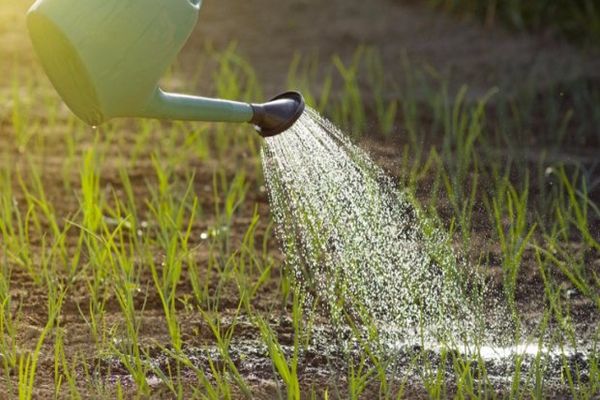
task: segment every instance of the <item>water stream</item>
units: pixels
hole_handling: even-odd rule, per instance
[[[264,169],[268,186],[272,212],[277,226],[276,232],[296,282],[308,294],[324,305],[334,320],[350,317],[394,335],[397,339],[417,332],[434,338],[469,334],[478,327],[477,315],[465,280],[445,234],[423,216],[408,195],[337,128],[310,108],[291,129],[281,135],[268,139],[263,153]],[[388,325],[394,329],[381,329]]]
[[[459,263],[446,234],[420,212],[417,204],[380,168],[336,127],[313,110],[308,109],[297,123],[283,134],[267,139],[263,151],[263,164],[277,235],[295,283],[307,297],[309,303],[315,304],[331,318],[332,326],[349,326],[360,335],[371,335],[375,332],[387,350],[394,349],[401,353],[410,348],[426,346],[428,351],[439,353],[449,347],[461,354],[476,354],[487,362],[506,362],[509,366],[517,355],[534,363],[536,355],[542,353],[548,357],[574,357],[575,350],[560,351],[533,343],[514,345],[498,345],[499,331],[509,338],[513,335],[503,307],[492,309],[486,301],[485,285],[474,269]]]

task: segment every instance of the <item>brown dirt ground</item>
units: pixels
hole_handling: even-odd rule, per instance
[[[324,69],[330,64],[328,58],[335,53],[348,61],[359,44],[380,48],[387,74],[400,80],[402,73],[402,57],[406,53],[413,62],[431,66],[457,85],[468,84],[472,95],[482,95],[494,84],[510,95],[520,84],[532,78],[542,90],[553,83],[582,79],[600,79],[600,58],[596,52],[584,53],[572,45],[557,41],[547,36],[522,36],[496,29],[486,29],[473,21],[465,21],[442,15],[418,5],[389,0],[285,0],[255,0],[250,2],[237,0],[208,1],[203,6],[198,26],[181,57],[184,71],[192,71],[194,59],[205,52],[205,43],[210,42],[217,48],[223,48],[233,41],[238,42],[238,50],[256,69],[267,95],[278,92],[284,87],[289,64],[295,52],[321,55]],[[29,44],[24,33],[23,14],[29,3],[21,0],[4,0],[0,6],[0,94],[10,90],[10,73],[13,65],[34,65]],[[20,327],[20,338],[25,346],[32,347],[44,321],[46,300],[26,274],[17,274],[11,279],[19,284],[13,292],[15,299],[23,299],[27,318]],[[67,301],[62,321],[68,333],[66,339],[69,354],[84,353],[90,342],[85,324],[81,319],[77,306],[85,304],[85,287]],[[160,322],[162,318],[159,300],[148,298],[142,334],[145,341],[167,341],[168,335]],[[259,192],[256,177],[252,177],[252,190],[247,204],[237,223],[242,228],[251,215],[252,206],[256,201],[260,206],[260,214],[266,219],[269,211],[265,196]],[[206,345],[206,337],[196,334],[207,329],[191,314],[183,325],[185,342],[189,347]],[[41,360],[40,379],[35,395],[42,398],[52,394],[52,359],[48,357]],[[73,193],[63,193],[58,189],[50,195],[60,207],[56,212],[67,216],[77,204]],[[46,163],[47,187],[63,188],[52,180],[60,179],[60,156],[39,161]],[[146,196],[144,180],[150,165],[137,165],[133,172],[137,195]],[[385,145],[370,143],[370,149],[381,162],[392,165],[395,154]],[[211,178],[211,165],[199,164],[189,166],[198,170],[196,189],[200,192]],[[0,123],[0,147],[16,150],[10,140],[11,126]],[[271,310],[279,307],[267,291],[259,296],[258,307]],[[272,382],[263,382],[258,389],[264,399],[277,394]],[[109,183],[118,172],[109,166],[105,171],[104,184]],[[275,270],[266,288],[277,289],[279,272]],[[118,318],[118,305],[109,302],[109,320]],[[539,278],[533,278],[523,292],[540,288]],[[10,111],[10,104],[0,104],[0,119]],[[199,221],[194,229],[201,233],[211,221]],[[237,304],[222,304],[224,312],[230,311]],[[198,255],[200,262],[207,254],[200,249]],[[92,360],[101,369],[104,365],[102,360]],[[583,304],[581,308],[584,313],[589,305]],[[0,398],[6,395],[0,386]],[[229,173],[236,167],[232,162]],[[416,389],[415,395],[424,395]],[[237,238],[244,232],[236,232]]]
[[[241,54],[246,57],[257,70],[269,93],[276,92],[284,85],[289,63],[296,51],[302,54],[319,54],[325,66],[331,54],[339,54],[343,60],[350,60],[358,45],[374,46],[380,50],[387,74],[400,80],[402,73],[402,58],[405,53],[413,63],[428,65],[457,85],[468,84],[474,95],[481,95],[497,84],[502,90],[510,93],[532,78],[542,90],[546,85],[581,78],[600,77],[600,53],[596,51],[584,54],[572,45],[544,36],[523,36],[497,29],[486,29],[476,21],[459,20],[419,5],[396,0],[332,0],[328,1],[310,0],[257,0],[250,2],[235,0],[208,1],[204,3],[197,28],[185,51],[199,51],[207,40],[222,48],[232,41],[236,41]]]

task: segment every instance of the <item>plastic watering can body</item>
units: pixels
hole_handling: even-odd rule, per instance
[[[261,136],[273,136],[289,128],[304,111],[304,99],[299,92],[286,92],[262,104],[251,104],[226,100],[168,93],[161,90],[158,85],[159,80],[182,48],[196,25],[202,0],[37,0],[28,11],[27,23],[33,45],[46,72],[54,86],[70,109],[81,119],[91,125],[96,125],[115,117],[141,117],[163,119],[254,123]]]
[[[32,42],[45,70],[56,89],[74,113],[90,125],[97,125],[113,117],[139,117],[238,122],[251,122],[254,113],[251,104],[165,93],[158,86],[158,82],[185,43],[197,22],[201,0],[37,0],[29,10],[27,21]]]

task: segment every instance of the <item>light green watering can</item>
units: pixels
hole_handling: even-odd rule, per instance
[[[139,117],[178,120],[237,122],[249,122],[255,124],[257,131],[264,136],[272,136],[289,128],[304,111],[304,100],[298,92],[286,92],[263,104],[254,104],[168,93],[158,88],[158,82],[183,46],[196,24],[202,0],[37,0],[28,12],[27,22],[33,45],[49,78],[65,102],[76,115],[90,125],[98,125],[113,117]]]

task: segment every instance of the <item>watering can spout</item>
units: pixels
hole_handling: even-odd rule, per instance
[[[180,120],[197,121],[220,122],[250,122],[253,117],[253,110],[250,104],[239,102],[178,94],[164,92],[163,90],[157,89],[149,104],[140,112],[140,117],[168,120]]]
[[[305,101],[299,92],[291,91],[280,94],[265,103],[253,104],[226,100],[169,93],[157,89],[152,99],[139,116],[149,118],[176,120],[225,122],[234,122],[238,123],[247,122],[254,124],[256,130],[262,137],[268,137],[276,135],[290,128],[302,114],[305,108]]]

